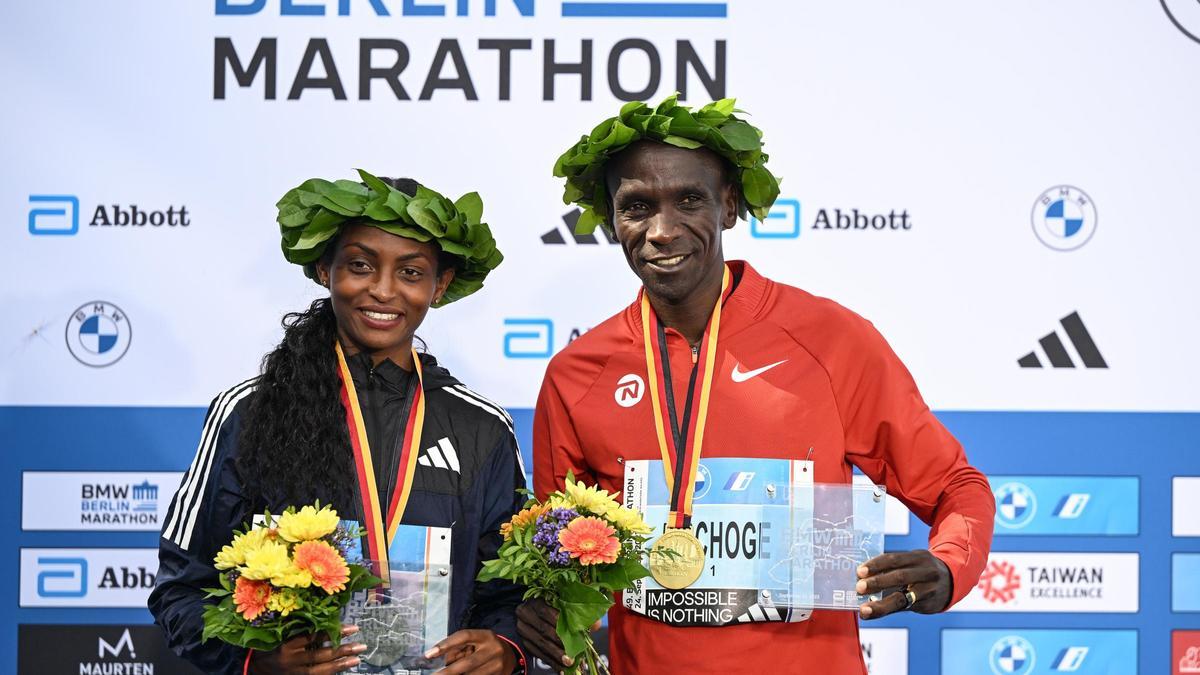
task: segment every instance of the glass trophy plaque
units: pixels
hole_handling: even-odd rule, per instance
[[[871,485],[813,483],[810,461],[734,458],[701,458],[693,501],[692,530],[705,549],[704,569],[699,579],[685,589],[664,589],[651,578],[639,580],[635,588],[621,595],[626,608],[672,625],[717,626],[754,622],[807,620],[813,609],[857,610],[859,605],[880,596],[859,596],[855,590],[858,565],[883,552],[885,489]],[[626,506],[642,511],[646,521],[661,532],[669,511],[669,496],[660,460],[626,461],[623,499]]]
[[[345,642],[367,644],[367,650],[359,655],[361,664],[348,672],[399,675],[422,675],[436,671],[444,665],[444,658],[426,659],[423,655],[447,635],[451,585],[451,569],[449,563],[450,529],[401,526],[390,548],[389,570],[384,571],[379,561],[362,560],[361,564],[369,567],[374,575],[387,581],[384,585],[355,594],[343,612],[342,623],[356,625],[360,631],[345,638]]]

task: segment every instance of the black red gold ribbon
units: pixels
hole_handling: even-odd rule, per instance
[[[412,353],[417,383],[405,428],[397,470],[395,487],[385,515],[381,506],[369,443],[356,389],[341,344],[335,344],[341,381],[341,399],[346,415],[359,485],[367,537],[369,559],[380,562],[380,570],[386,577],[389,545],[394,539],[410,496],[416,468],[424,420],[425,406],[422,367],[416,351]]]
[[[641,313],[646,362],[656,431],[667,485],[671,495],[670,509],[667,525],[673,528],[689,528],[697,473],[702,449],[715,368],[722,307],[731,289],[732,275],[727,265],[723,272],[721,296],[715,304],[696,357],[683,410],[683,420],[678,420],[664,329],[643,290],[641,301]],[[695,396],[697,380],[699,380],[699,396]]]

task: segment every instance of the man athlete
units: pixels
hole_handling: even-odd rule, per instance
[[[850,484],[855,466],[931,526],[928,550],[884,553],[859,567],[858,593],[894,592],[860,606],[857,614],[868,621],[906,610],[927,614],[941,612],[968,594],[985,566],[991,542],[994,499],[985,476],[969,464],[961,446],[928,409],[905,367],[870,323],[837,303],[763,277],[747,261],[724,261],[721,237],[749,207],[762,219],[779,190],[765,166],[760,132],[736,117],[729,99],[692,111],[670,98],[655,108],[629,103],[618,117],[606,121],[559,160],[555,174],[568,176],[566,199],[585,207],[584,221],[601,224],[613,232],[642,288],[637,301],[571,343],[550,361],[536,407],[533,444],[535,489],[539,497],[562,487],[567,472],[620,494],[628,461],[670,459],[667,447],[680,457],[703,438],[692,451],[701,457],[810,461],[816,483]],[[614,673],[830,672],[866,674],[853,611],[817,610],[789,620],[763,616],[746,623],[672,625],[627,608],[619,600],[609,614],[611,667]],[[555,667],[572,664],[554,634],[555,612],[539,600],[518,609],[519,630],[530,652]]]

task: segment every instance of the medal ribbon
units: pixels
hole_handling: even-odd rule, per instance
[[[341,401],[345,410],[360,492],[368,542],[369,559],[379,561],[385,577],[388,569],[388,549],[395,536],[409,499],[416,468],[423,427],[425,408],[422,366],[415,349],[412,354],[417,383],[405,428],[397,470],[395,486],[386,514],[382,511],[369,443],[356,389],[341,344],[335,344],[341,383]]]
[[[690,380],[681,424],[676,423],[677,414],[664,328],[654,311],[644,290],[641,299],[641,314],[645,352],[656,433],[666,480],[671,499],[667,525],[673,528],[690,528],[693,498],[712,388],[722,307],[730,292],[732,277],[729,267],[724,268],[721,295],[714,307],[702,340]],[[695,397],[695,386],[698,378],[700,383],[699,397]]]

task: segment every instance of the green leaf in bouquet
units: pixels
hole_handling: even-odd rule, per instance
[[[565,618],[567,628],[574,631],[588,631],[593,624],[604,616],[613,603],[611,596],[586,584],[578,582],[573,582],[564,585],[559,592],[559,603],[557,607],[560,612],[560,618]]]

